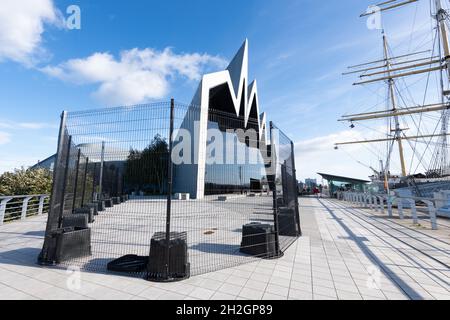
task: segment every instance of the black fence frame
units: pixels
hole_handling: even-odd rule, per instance
[[[78,210],[88,217],[88,223],[95,221],[92,216],[103,210],[104,202],[112,201],[109,205],[114,206],[114,202],[108,198],[118,198],[118,202],[128,201],[128,194],[125,194],[123,176],[117,171],[110,173],[104,169],[104,142],[102,142],[102,149],[100,167],[87,156],[82,153],[81,149],[73,144],[72,137],[66,128],[67,112],[62,112],[58,142],[58,150],[54,167],[52,192],[43,248],[38,259],[39,263],[45,265],[54,265],[78,256],[89,255],[91,251],[90,245],[90,230],[89,225],[84,223],[80,226],[77,222],[69,227],[64,225],[64,219],[68,212],[73,213]],[[274,123],[270,122],[270,145],[268,154],[270,161],[265,167],[274,167],[272,172],[267,171],[267,180],[272,197],[273,223],[275,242],[275,252],[262,258],[277,258],[282,256],[284,252],[301,234],[295,161],[294,144]],[[174,166],[172,162],[172,157],[168,156],[167,173],[167,192],[165,220],[165,231],[162,243],[165,250],[161,255],[164,260],[162,270],[156,274],[146,275],[147,279],[157,281],[169,281],[180,280],[189,277],[189,271],[180,274],[171,272],[171,253],[172,243],[177,235],[172,232],[172,206]],[[170,113],[169,136],[173,138],[175,111],[175,103],[173,98],[170,102]],[[284,236],[286,223],[294,231],[288,237]],[[169,137],[168,150],[171,156],[173,147],[173,139]],[[112,182],[105,197],[105,181]],[[283,144],[284,150],[277,153],[277,143]],[[275,130],[281,138],[280,142],[275,141],[276,135]],[[70,193],[72,198],[67,198],[69,188],[73,189]],[[72,185],[67,181],[74,181]]]

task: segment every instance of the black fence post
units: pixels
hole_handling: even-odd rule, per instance
[[[173,188],[172,179],[173,172],[172,153],[172,143],[173,125],[174,111],[175,107],[175,103],[174,99],[170,99],[170,118],[169,141],[169,152],[168,157],[167,180],[167,203],[166,226],[166,252],[165,256],[166,260],[166,279],[170,279],[169,278],[170,269],[169,271],[170,258],[170,218],[172,207],[172,186]]]
[[[72,141],[72,136],[69,136],[68,141],[67,148],[66,152],[67,152],[66,156],[66,160],[62,183],[62,188],[61,193],[62,197],[61,201],[61,205],[58,218],[58,228],[59,230],[62,226],[63,217],[65,205],[65,196],[67,177],[69,168],[70,160],[70,153]]]
[[[93,167],[92,184],[92,193],[91,198],[92,196],[92,201],[100,200],[95,198],[96,186],[96,171],[97,163],[94,163]]]
[[[105,146],[105,142],[103,141],[102,140],[101,157],[100,167],[99,180],[99,185],[98,200],[103,200],[103,194],[102,196],[103,189],[102,191],[103,179],[104,161]]]
[[[166,260],[166,279],[168,279],[170,270],[169,271],[170,257],[170,233],[171,227],[170,229],[171,219],[171,203],[173,187],[173,165],[171,157],[172,155],[172,147],[173,149],[172,137],[174,129],[174,99],[171,99],[170,106],[170,119],[169,142],[168,167],[168,177],[167,182],[168,188],[167,193],[167,203],[166,226],[166,252],[165,256]]]
[[[294,189],[295,206],[296,214],[296,218],[298,226],[299,234],[300,237],[302,234],[300,219],[299,211],[298,192],[298,183],[296,177],[295,157],[294,143],[291,140],[291,148],[292,168],[293,177]]]
[[[75,173],[74,190],[73,194],[72,211],[74,211],[76,206],[76,202],[78,183],[79,170],[80,164],[81,155],[81,151],[79,148],[77,154],[77,159]]]
[[[281,173],[283,200],[285,206],[289,204],[289,198],[288,179],[287,164],[287,160],[284,160],[283,164],[281,164]]]
[[[115,180],[116,178],[115,185],[115,195],[116,197],[120,197],[121,196],[120,191],[120,172],[119,168],[116,168],[115,175]]]
[[[87,178],[88,169],[89,159],[87,156],[86,160],[84,176],[83,185],[82,194],[81,203],[81,207],[85,206],[84,205],[85,197],[86,186]]]
[[[277,195],[276,176],[277,158],[274,138],[273,129],[273,123],[274,122],[270,121],[270,129],[271,151],[271,164],[273,172],[272,171],[273,183],[273,209],[274,221],[275,243],[275,247],[276,255],[279,256],[281,255],[280,249],[279,236],[278,209],[277,202]]]
[[[61,179],[61,164],[63,161],[63,155],[65,151],[64,145],[66,138],[66,128],[67,112],[63,111],[61,114],[61,118],[59,132],[57,150],[53,171],[52,188],[51,198],[50,200],[48,217],[45,234],[44,244],[41,253],[39,254],[38,261],[39,264],[44,264],[53,263],[49,260],[52,253],[50,252],[56,249],[52,240],[52,234],[56,226],[59,226],[59,206],[63,205],[60,199],[63,199],[65,193],[61,192],[61,198],[59,198],[57,194],[61,185],[60,181]]]

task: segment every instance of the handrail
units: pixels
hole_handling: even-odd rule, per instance
[[[418,224],[416,201],[420,201],[427,205],[430,217],[430,221],[432,230],[437,230],[436,201],[449,201],[449,199],[440,197],[432,198],[409,196],[392,196],[384,194],[375,194],[359,192],[344,192],[343,200],[349,202],[357,203],[359,202],[361,206],[367,208],[367,200],[369,200],[369,208],[377,211],[380,209],[383,214],[384,212],[384,204],[382,199],[387,201],[388,216],[392,218],[392,203],[394,200],[398,200],[398,212],[400,219],[404,219],[403,206],[403,200],[409,201],[411,205],[411,211],[414,224]],[[378,208],[377,206],[377,197],[381,201]]]
[[[0,195],[0,200],[4,199],[5,198],[15,199],[16,198],[33,197],[47,196],[48,198],[49,194],[33,194],[31,195],[13,195],[9,196],[5,195],[4,196]]]
[[[10,222],[16,220],[23,220],[30,216],[41,215],[48,212],[49,206],[49,201],[45,201],[51,197],[47,194],[35,194],[31,195],[22,195],[4,196],[0,196],[0,226],[6,222]]]

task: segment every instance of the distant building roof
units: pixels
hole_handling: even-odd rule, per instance
[[[370,181],[359,179],[347,177],[332,175],[331,174],[317,173],[321,176],[326,180],[331,181],[339,182],[350,183],[357,184],[355,183],[362,184],[370,183]]]
[[[53,155],[45,159],[30,167],[31,170],[35,169],[44,168],[49,170],[53,170],[54,163],[56,158],[56,154]]]

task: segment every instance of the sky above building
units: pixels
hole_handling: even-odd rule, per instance
[[[249,41],[249,76],[258,80],[260,109],[295,141],[298,179],[317,178],[316,171],[365,179],[372,173],[368,167],[378,167],[379,160],[367,145],[333,149],[335,141],[356,139],[367,132],[363,126],[352,129],[336,120],[343,114],[373,109],[382,105],[385,86],[354,88],[355,77],[341,75],[349,65],[382,58],[381,30],[368,28],[367,19],[358,17],[373,2],[364,0],[325,1],[307,0],[229,0],[225,1],[195,0],[150,1],[144,0],[115,1],[35,0],[0,0],[0,172],[34,164],[55,152],[59,118],[62,110],[76,110],[168,100],[171,96],[182,102],[190,102],[203,73],[222,70],[247,37]],[[423,0],[406,8],[383,15],[381,22],[389,38],[393,53],[399,54],[429,46],[433,26],[427,0]],[[81,29],[70,29],[65,21],[73,12],[67,10],[72,4],[80,7]]]

